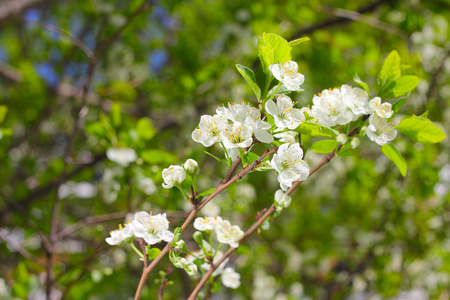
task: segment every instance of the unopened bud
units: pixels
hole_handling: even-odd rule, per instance
[[[351,142],[351,145],[353,149],[357,148],[360,144],[360,142],[359,138],[353,138]]]
[[[336,140],[338,142],[342,144],[345,144],[348,140],[347,136],[344,134],[339,134]]]

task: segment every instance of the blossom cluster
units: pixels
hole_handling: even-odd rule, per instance
[[[354,88],[345,84],[338,88],[324,90],[313,98],[313,105],[311,109],[311,116],[316,118],[320,124],[330,127],[341,125],[345,125],[356,120],[363,115],[370,115],[369,122],[366,133],[370,140],[374,141],[379,145],[383,145],[395,139],[397,133],[390,122],[386,121],[393,115],[392,106],[389,102],[381,103],[381,98],[376,97],[369,101],[369,96],[367,92],[360,88]]]
[[[236,225],[232,225],[229,221],[225,220],[218,216],[216,217],[200,217],[195,219],[194,224],[194,228],[200,231],[215,230],[217,236],[217,240],[222,243],[227,244],[234,248],[239,247],[239,240],[244,236],[244,232]]]
[[[111,245],[117,245],[124,241],[134,237],[143,238],[148,244],[152,245],[164,241],[169,242],[173,239],[174,235],[169,229],[169,222],[165,213],[163,214],[152,215],[144,211],[142,211],[135,214],[134,220],[123,226],[119,225],[119,229],[110,232],[110,237],[106,238],[106,242]]]

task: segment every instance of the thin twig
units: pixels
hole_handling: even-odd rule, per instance
[[[162,280],[161,283],[158,293],[158,299],[161,300],[163,299],[163,295],[164,289],[166,285],[168,277],[172,272],[172,269],[170,268],[168,268],[167,271]]]
[[[270,150],[267,149],[263,155],[248,166],[225,183],[221,182],[213,193],[209,195],[209,197],[202,202],[198,207],[194,207],[190,214],[181,227],[182,231],[190,224],[199,210],[200,210],[208,203],[218,194],[225,189],[230,185],[236,181],[243,178],[247,174],[260,164],[262,160],[273,153],[277,151],[278,147],[276,147]],[[148,267],[144,269],[135,295],[135,300],[139,300],[147,278],[149,274],[153,269],[165,255],[169,252],[170,248],[170,243],[168,243],[163,249],[159,255],[152,261]]]

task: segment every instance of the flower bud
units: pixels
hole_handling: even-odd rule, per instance
[[[353,138],[351,142],[351,145],[353,149],[357,148],[360,144],[360,142],[359,138]]]
[[[197,231],[193,234],[193,238],[201,247],[203,243],[203,236],[202,232],[198,231]]]
[[[344,134],[339,134],[336,140],[338,142],[342,144],[345,144],[348,140],[347,136]]]
[[[194,176],[197,172],[198,167],[198,163],[194,160],[192,159],[188,159],[184,164],[184,168],[187,172],[189,175]]]
[[[275,200],[278,205],[278,206],[286,208],[287,207],[290,205],[292,198],[291,196],[287,195],[281,190],[277,190],[275,194]]]
[[[191,263],[184,265],[184,269],[190,277],[191,276],[192,276],[196,274],[198,270],[198,269],[196,265],[192,263]]]

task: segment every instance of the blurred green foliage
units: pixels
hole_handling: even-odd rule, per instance
[[[402,75],[418,75],[421,81],[399,112],[401,116],[424,113],[448,134],[450,114],[449,4],[445,1],[268,1],[164,1],[152,3],[135,17],[99,57],[87,102],[86,117],[72,141],[71,136],[77,119],[90,59],[70,38],[75,37],[91,50],[114,36],[144,1],[83,0],[45,3],[25,9],[19,14],[0,18],[0,186],[0,299],[44,299],[47,256],[41,237],[50,235],[52,210],[57,196],[62,199],[56,227],[61,238],[56,244],[53,268],[55,274],[54,295],[67,299],[124,299],[133,297],[143,266],[129,247],[106,245],[105,238],[125,219],[127,212],[142,210],[168,213],[172,229],[182,224],[190,205],[176,190],[161,189],[161,170],[171,164],[180,164],[190,157],[199,162],[199,187],[202,192],[217,185],[226,173],[226,166],[203,153],[204,148],[190,137],[202,114],[211,114],[220,103],[245,99],[257,105],[257,99],[234,65],[239,64],[253,69],[256,82],[262,87],[263,71],[258,61],[257,38],[265,32],[273,32],[289,40],[309,36],[310,41],[292,49],[292,56],[306,80],[296,98],[300,106],[311,104],[312,95],[324,89],[351,82],[356,73],[367,84],[372,96],[376,89],[378,72],[388,54],[395,49],[402,59]],[[427,294],[424,299],[449,299],[450,273],[450,171],[448,138],[439,144],[417,144],[405,136],[392,142],[408,163],[406,178],[373,142],[361,139],[360,151],[350,157],[339,156],[300,186],[293,196],[292,204],[280,217],[270,220],[270,228],[250,238],[230,260],[241,276],[242,285],[236,291],[214,285],[217,294],[227,299],[398,299],[408,291]],[[214,200],[222,216],[247,229],[252,223],[256,212],[271,204],[278,183],[273,172],[254,172]],[[184,299],[196,283],[178,268],[168,278],[176,283],[166,288],[164,294],[166,299]],[[124,168],[104,158],[107,149],[118,146],[135,148],[139,159],[129,167]],[[143,294],[143,299],[154,299],[159,288],[157,272],[171,266],[166,257],[153,273]],[[315,165],[324,155],[308,152],[306,158],[311,166]],[[196,247],[190,238],[194,230],[189,228],[182,234],[189,247]],[[222,158],[221,149],[212,147],[207,151]],[[72,149],[68,161],[63,161],[69,143]],[[254,152],[261,153],[265,149],[256,147]]]

